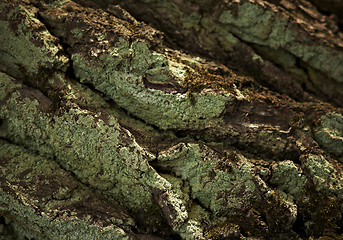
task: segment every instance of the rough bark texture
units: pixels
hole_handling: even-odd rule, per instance
[[[199,1],[167,0],[116,1],[76,0],[3,0],[0,4],[0,239],[343,239],[343,227],[343,68],[342,5],[340,1],[271,0]]]

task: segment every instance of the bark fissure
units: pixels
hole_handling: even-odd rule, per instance
[[[168,0],[162,1],[121,1],[69,0],[65,1],[5,0],[0,6],[0,71],[0,216],[1,234],[8,238],[51,239],[299,239],[331,237],[338,240],[342,237],[343,141],[342,78],[343,69],[342,34],[336,24],[342,17],[332,9],[328,10],[315,1],[296,0],[279,2],[270,0],[205,1],[193,2]],[[316,4],[321,11],[337,14],[338,21],[317,11],[310,2]]]

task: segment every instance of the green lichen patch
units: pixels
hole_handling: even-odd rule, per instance
[[[315,18],[309,18],[305,15],[295,11],[294,15],[290,15],[284,11],[283,7],[275,3],[262,4],[248,1],[239,1],[227,5],[227,10],[219,10],[220,13],[219,22],[224,23],[224,28],[228,33],[233,34],[243,41],[249,44],[253,44],[253,48],[263,57],[264,63],[260,62],[261,70],[257,70],[256,78],[258,79],[260,74],[264,75],[263,79],[271,86],[275,87],[279,92],[284,92],[296,98],[302,98],[300,83],[319,95],[324,93],[334,102],[341,104],[341,101],[338,96],[342,94],[342,70],[343,56],[340,49],[342,45],[341,39],[325,29],[321,20],[326,16],[319,16],[318,12]],[[268,59],[277,65],[281,64],[283,70],[276,70],[275,66],[271,66]],[[291,80],[286,76],[289,72],[297,81]],[[299,9],[307,9],[310,5],[299,7]],[[277,75],[278,80],[273,79],[272,75]],[[283,85],[287,78],[287,85]],[[278,71],[278,75],[272,73]],[[287,74],[282,71],[285,70]]]
[[[343,203],[342,186],[341,181],[342,183],[341,167],[333,161],[329,161],[321,155],[314,155],[310,154],[303,157],[304,167],[304,171],[309,173],[305,191],[298,200],[300,218],[303,223],[302,229],[309,234],[316,236],[325,235],[335,235],[339,233],[340,226],[340,222],[342,218],[342,209],[341,207]]]
[[[28,238],[43,239],[48,234],[50,239],[87,239],[97,236],[101,236],[105,239],[128,239],[132,234],[130,227],[134,222],[112,202],[107,201],[96,196],[88,189],[73,179],[71,175],[61,168],[54,162],[42,157],[35,155],[23,148],[1,141],[0,150],[1,169],[0,179],[1,177],[0,211],[5,218],[9,220],[9,224],[12,224],[17,233]]]
[[[274,90],[288,95],[298,100],[303,100],[304,96],[302,85],[307,89],[319,95],[323,94],[329,97],[332,102],[342,103],[339,97],[342,93],[342,67],[343,57],[341,53],[342,41],[337,33],[338,29],[334,22],[324,14],[319,13],[311,4],[302,2],[296,3],[300,6],[296,8],[294,3],[264,1],[260,2],[242,0],[231,2],[206,0],[201,2],[173,1],[159,1],[155,0],[138,2],[132,0],[120,2],[121,6],[127,9],[135,16],[163,30],[167,39],[189,51],[226,62],[233,63],[234,67],[243,71]],[[335,26],[333,31],[328,25]]]
[[[158,159],[159,167],[172,169],[173,173],[189,183],[192,199],[198,199],[205,208],[209,209],[217,216],[233,215],[241,211],[241,207],[245,207],[252,201],[256,187],[253,181],[251,165],[244,161],[240,161],[230,172],[225,172],[215,168],[217,164],[221,159],[207,147],[194,144],[181,144],[168,151],[160,153]]]
[[[1,189],[1,207],[6,210],[1,213],[14,230],[19,239],[26,239],[24,238],[44,240],[48,235],[50,239],[93,239],[100,237],[102,239],[129,239],[128,235],[124,230],[119,227],[113,226],[101,228],[95,224],[93,225],[86,221],[77,219],[76,217],[57,220],[57,219],[53,221],[42,212],[41,211],[42,216],[29,206],[25,206],[21,201],[8,195]]]
[[[296,198],[304,191],[304,186],[306,182],[306,180],[305,176],[301,173],[299,168],[291,161],[283,161],[272,166],[272,176],[270,180],[271,183],[277,186],[278,189]]]
[[[190,198],[195,200],[200,203],[203,208],[212,213],[215,220],[212,220],[212,225],[208,226],[208,231],[205,236],[218,239],[229,234],[237,235],[240,240],[240,231],[231,231],[229,225],[224,224],[226,221],[238,223],[244,232],[248,229],[255,229],[251,234],[267,236],[280,233],[286,229],[291,229],[293,224],[296,220],[297,214],[297,209],[295,204],[289,200],[287,196],[270,189],[262,179],[255,176],[255,167],[242,155],[236,151],[229,152],[222,156],[205,146],[196,144],[179,144],[166,151],[160,152],[156,163],[154,163],[159,169],[168,170],[184,181],[188,183],[191,195]],[[202,219],[204,225],[206,225],[206,220]],[[213,223],[220,224],[216,227]],[[302,179],[299,184],[303,184]]]
[[[138,51],[136,45],[146,50],[148,49],[146,43],[142,42],[135,42],[130,45],[126,42],[122,42],[117,49],[112,49],[110,54],[103,54],[100,62],[97,67],[90,66],[81,55],[72,55],[73,64],[76,76],[83,82],[91,83],[98,89],[114,100],[117,104],[125,109],[132,114],[151,124],[163,129],[178,128],[183,129],[188,128],[195,129],[199,129],[212,126],[220,115],[224,111],[226,104],[233,98],[228,94],[213,94],[209,92],[197,93],[193,94],[193,101],[184,93],[178,93],[176,87],[173,93],[167,93],[154,89],[145,88],[142,74],[150,69],[148,63],[157,60],[152,53],[139,55],[142,52]],[[130,61],[141,62],[140,66],[128,65]],[[129,53],[129,56],[124,57],[120,51]],[[163,66],[163,62],[153,64],[159,66]],[[154,82],[153,75],[150,74],[151,80],[146,80]],[[159,75],[163,75],[162,71]]]
[[[324,156],[320,155],[314,155],[310,154],[310,155],[304,157],[304,167],[309,173],[311,177],[311,180],[318,191],[331,192],[335,193],[341,199],[343,199],[343,196],[341,192],[343,188],[343,185],[339,182],[341,182],[343,178],[341,174],[342,170],[341,166],[334,161],[328,161]]]
[[[343,156],[343,118],[341,114],[333,113],[322,116],[321,123],[321,127],[315,129],[315,137],[319,144],[330,153],[334,154],[335,156],[339,157]]]
[[[187,64],[174,64],[175,60],[166,57],[160,47],[156,46],[158,34],[156,30],[132,20],[130,24],[106,12],[99,10],[85,9],[69,0],[63,7],[56,9],[52,8],[42,13],[43,18],[52,25],[54,34],[64,39],[65,43],[72,46],[69,50],[73,64],[73,69],[76,76],[83,83],[89,83],[112,99],[119,106],[148,123],[163,129],[179,128],[202,129],[217,124],[217,119],[225,109],[226,104],[232,100],[232,96],[228,93],[214,94],[211,90],[195,93],[190,97],[186,93],[188,87],[191,92],[196,88],[187,77],[184,69],[180,69],[181,65],[187,67]],[[78,28],[83,34],[78,34],[78,40],[72,39],[65,35],[65,29]],[[213,74],[208,73],[203,76],[207,85],[217,77]],[[215,80],[231,87],[228,80]],[[87,18],[87,21],[82,20],[82,25],[75,25],[78,19]],[[105,33],[113,32],[113,37],[101,36]],[[59,19],[58,15],[66,16],[64,20]],[[97,18],[100,13],[102,21]],[[75,9],[70,16],[71,9]],[[93,31],[86,31],[89,27]],[[148,35],[140,35],[145,32]],[[115,12],[120,11],[116,8]]]
[[[119,125],[115,122],[110,126],[106,126],[102,120],[95,121],[96,115],[88,115],[88,111],[75,108],[67,109],[60,116],[54,116],[52,122],[49,116],[39,116],[36,106],[40,104],[36,100],[32,102],[26,98],[23,103],[23,109],[16,104],[21,101],[14,95],[2,109],[1,114],[4,118],[8,119],[7,123],[4,127],[6,130],[9,138],[16,142],[20,142],[22,137],[28,134],[33,141],[29,143],[28,147],[65,161],[60,163],[69,170],[73,169],[78,177],[92,183],[95,187],[97,185],[103,189],[106,189],[113,185],[111,176],[116,176],[116,164],[111,167],[111,162],[106,162],[118,154],[111,146],[122,141],[131,144],[130,135],[124,130],[121,134],[118,130]],[[108,142],[107,147],[100,140],[102,135],[107,133],[113,140]],[[129,148],[117,149],[119,154],[123,155],[131,153]],[[32,121],[27,122],[26,127],[20,123],[20,119],[24,120],[24,116]],[[15,127],[21,127],[23,132],[19,133],[11,132]],[[89,160],[93,167],[88,168],[81,162]],[[110,152],[98,156],[100,150],[107,148]],[[80,146],[78,148],[68,147],[73,144]],[[127,161],[134,161],[134,158],[128,156]],[[61,150],[56,152],[58,156],[52,153],[58,148]],[[143,189],[139,190],[140,186],[135,192],[142,193]],[[95,162],[91,159],[99,159]],[[140,152],[139,147],[136,151]],[[29,131],[24,129],[28,127]],[[88,152],[85,154],[86,148]],[[145,157],[149,157],[145,153]],[[12,116],[7,115],[12,113]],[[102,114],[98,113],[99,117]],[[125,193],[130,195],[130,192]],[[95,139],[92,141],[88,140]],[[64,150],[69,149],[69,151]]]
[[[343,61],[343,54],[337,53],[337,49],[331,46],[307,44],[306,30],[310,27],[305,24],[298,24],[284,14],[282,9],[273,5],[267,6],[245,1],[232,3],[229,10],[224,10],[220,16],[219,20],[221,23],[228,24],[228,31],[237,35],[245,41],[255,43],[275,49],[280,48],[285,49],[293,55],[308,63],[314,68],[319,69],[327,74],[338,82],[342,82],[342,68],[340,67]],[[321,43],[321,36],[318,34],[316,41]],[[329,34],[333,38],[333,42],[338,42],[340,41]],[[310,31],[314,36],[314,31]],[[332,59],[328,63],[327,59]],[[298,19],[302,16],[297,15]],[[310,19],[305,19],[304,22]]]
[[[145,24],[137,21],[124,10],[117,6],[112,6],[106,11],[84,7],[71,0],[65,1],[53,1],[49,3],[43,3],[44,8],[41,9],[40,15],[51,28],[51,32],[56,36],[63,39],[63,42],[72,47],[67,51],[70,53],[83,52],[91,61],[96,61],[99,56],[117,43],[122,38],[129,41],[133,41],[139,39],[143,39],[156,47],[161,43],[161,33]],[[83,44],[88,45],[89,51],[85,51]]]
[[[153,229],[170,229],[167,223],[177,232],[182,235],[191,236],[199,234],[200,229],[192,223],[187,221],[188,215],[183,198],[177,191],[172,190],[172,185],[158,174],[148,163],[155,157],[140,147],[136,142],[131,133],[121,127],[113,116],[101,111],[93,112],[79,108],[76,104],[66,100],[64,107],[57,116],[46,113],[39,106],[45,101],[43,95],[34,96],[30,99],[23,96],[30,90],[24,88],[13,93],[2,105],[0,112],[0,118],[5,119],[5,123],[0,127],[5,138],[17,143],[23,143],[27,148],[54,159],[65,169],[73,173],[78,180],[99,191],[109,199],[118,202],[131,213],[135,213],[135,220],[139,221],[143,231],[156,231]],[[161,212],[166,216],[161,221]],[[190,225],[194,227],[186,227]]]
[[[13,78],[12,78],[8,75],[2,72],[0,72],[0,102],[4,100],[8,95],[10,93],[11,93],[17,88],[21,86],[20,84],[16,84],[13,82]]]
[[[302,4],[300,10],[286,12],[288,1],[181,1],[118,1],[133,9],[141,19],[157,20],[166,29],[169,48],[165,47],[158,31],[136,20],[119,6],[110,6],[107,10],[93,6],[103,6],[110,2],[59,0],[54,1],[18,0],[0,2],[0,30],[6,34],[1,51],[4,55],[0,67],[0,234],[14,232],[11,238],[24,239],[160,239],[263,239],[338,238],[342,233],[343,193],[342,158],[343,118],[335,107],[321,101],[306,91],[321,92],[324,98],[333,89],[332,97],[341,91],[341,55],[337,47],[340,41],[333,37],[326,42],[315,31],[330,37],[315,24],[311,30],[299,11],[310,13]],[[189,50],[189,55],[172,48],[174,43]],[[65,53],[69,55],[72,66],[66,71]],[[243,69],[252,78],[238,74]],[[318,12],[311,24],[322,16]],[[295,74],[298,78],[293,80],[289,73]],[[223,64],[205,58],[219,60]]]
[[[26,7],[18,1],[14,1],[14,2],[2,4],[0,10],[1,15],[0,24],[0,31],[2,35],[0,42],[0,50],[2,53],[0,56],[1,65],[3,66],[1,70],[22,80],[23,76],[30,77],[36,76],[44,72],[44,74],[52,68],[59,70],[65,71],[68,65],[68,58],[63,54],[61,45],[58,43],[58,39],[50,34],[44,25],[36,18],[34,9]]]

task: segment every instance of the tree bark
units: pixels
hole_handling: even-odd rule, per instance
[[[343,165],[343,52],[342,15],[336,10],[342,7],[338,1],[330,8],[317,1],[287,0],[184,1],[180,0],[149,1],[43,0],[4,0],[0,5],[0,194],[0,239],[343,239]]]

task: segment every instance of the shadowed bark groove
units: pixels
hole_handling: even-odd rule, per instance
[[[31,0],[4,0],[0,7],[0,239],[315,239],[343,239],[343,177],[342,173],[343,153],[343,49],[341,5],[336,1],[274,0],[199,1],[165,0],[161,1]]]

